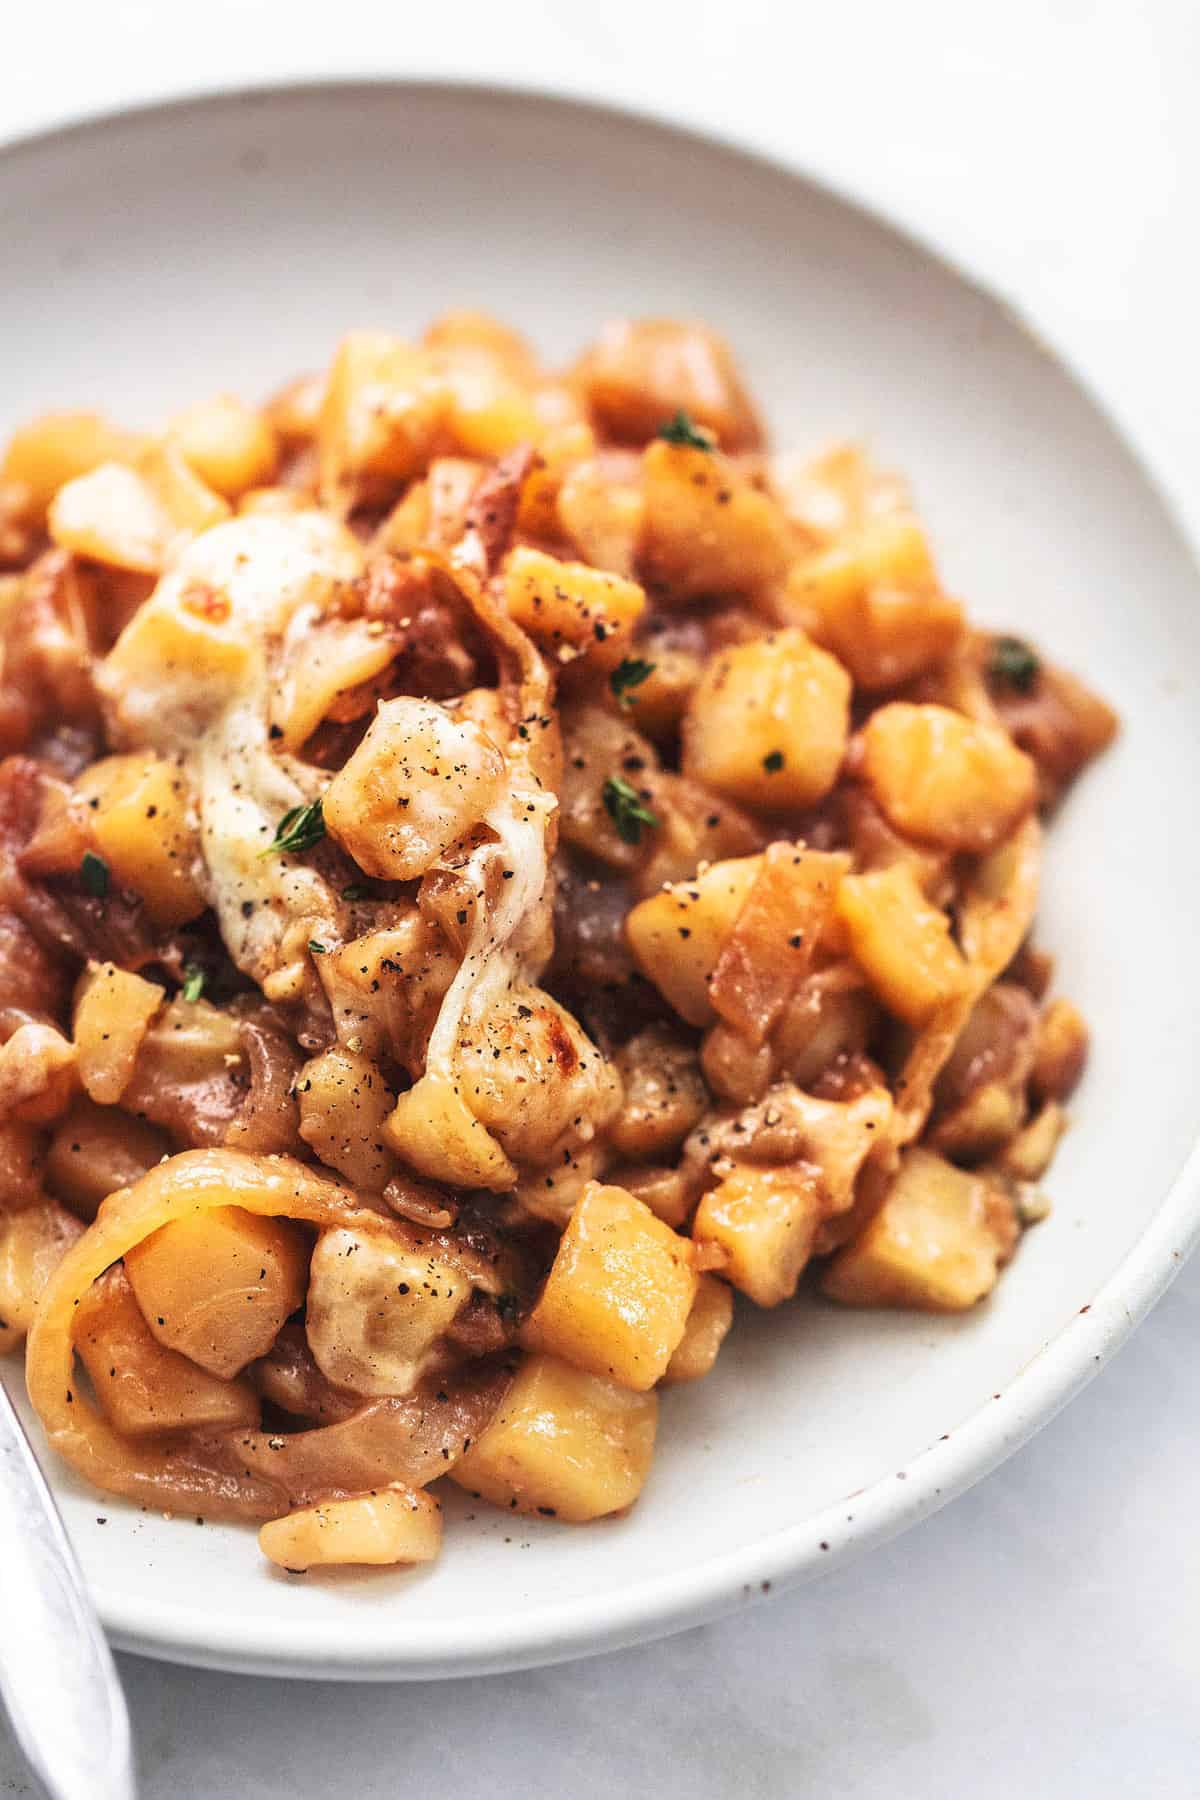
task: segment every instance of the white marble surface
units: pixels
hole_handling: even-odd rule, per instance
[[[147,1800],[314,1800],[335,1793],[453,1792],[459,1799],[616,1796],[632,1789],[692,1796],[973,1796],[1194,1796],[1200,1792],[1200,1563],[1194,1547],[1200,1472],[1193,1399],[1200,1328],[1200,1267],[1193,1263],[1116,1362],[1038,1439],[966,1498],[857,1567],[665,1643],[556,1670],[438,1686],[382,1688],[268,1684],[124,1661]],[[6,24],[0,132],[56,121],[76,110],[262,75],[386,71],[499,77],[670,106],[791,154],[955,247],[1072,350],[1151,455],[1176,503],[1200,526],[1200,413],[1195,404],[1194,341],[1200,286],[1194,219],[1200,172],[1200,11],[1191,0],[1010,0],[1003,9],[945,0],[656,4],[531,0],[430,10],[343,0],[335,10],[307,1],[52,0]],[[11,1748],[0,1737],[0,1794],[27,1792]]]

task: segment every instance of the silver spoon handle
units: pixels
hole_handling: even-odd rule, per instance
[[[54,1502],[8,1396],[0,1384],[0,1690],[16,1739],[51,1800],[136,1800],[128,1715],[115,1667]]]

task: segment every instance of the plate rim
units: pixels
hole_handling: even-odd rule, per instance
[[[449,1622],[422,1620],[420,1644],[324,1645],[320,1651],[297,1649],[289,1621],[256,1618],[250,1632],[240,1616],[199,1630],[182,1607],[127,1597],[93,1582],[101,1618],[115,1648],[190,1666],[293,1678],[376,1680],[464,1677],[547,1665],[647,1642],[717,1618],[768,1592],[779,1592],[847,1563],[921,1521],[985,1477],[1045,1425],[1100,1371],[1165,1291],[1200,1240],[1200,1130],[1191,1149],[1135,1245],[1094,1296],[1029,1358],[1006,1388],[896,1470],[854,1493],[854,1530],[846,1532],[845,1496],[798,1524],[670,1575],[645,1579],[607,1595],[543,1606],[504,1620],[464,1614]],[[149,96],[100,100],[14,131],[0,130],[0,165],[39,148],[112,127],[224,104],[343,94],[354,89],[526,102],[648,127],[749,161],[807,186],[897,238],[1009,313],[1020,329],[1040,343],[1090,403],[1131,458],[1179,541],[1196,563],[1200,544],[1133,419],[1054,330],[1033,322],[1034,302],[1014,298],[965,251],[829,171],[685,104],[648,103],[642,95],[610,97],[585,86],[401,70],[346,70],[319,78],[273,70],[232,81],[215,79]]]

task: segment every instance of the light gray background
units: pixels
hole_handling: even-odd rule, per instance
[[[668,1642],[559,1669],[452,1684],[381,1688],[267,1683],[123,1661],[148,1800],[303,1800],[337,1794],[453,1793],[457,1800],[657,1794],[1010,1800],[1010,1796],[1200,1795],[1200,1595],[1197,1367],[1200,1342],[1200,1266],[1192,1264],[1117,1361],[1033,1443],[963,1500],[858,1566]],[[6,21],[0,132],[70,111],[268,71],[321,75],[332,68],[499,75],[618,98],[673,102],[783,149],[960,249],[1071,347],[1161,466],[1180,508],[1200,523],[1200,435],[1195,342],[1200,295],[1195,217],[1200,174],[1200,11],[1192,0],[1009,0],[1003,9],[951,0],[658,1],[522,0],[428,9],[358,0],[208,0],[203,6],[162,0],[69,0]],[[28,1793],[10,1747],[0,1739],[0,1794]]]

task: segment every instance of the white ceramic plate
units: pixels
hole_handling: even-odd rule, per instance
[[[807,1299],[772,1315],[743,1315],[713,1379],[665,1398],[657,1468],[630,1518],[580,1529],[510,1519],[451,1496],[445,1557],[430,1573],[287,1578],[260,1561],[250,1532],[146,1515],[88,1492],[59,1470],[54,1483],[107,1625],[120,1646],[211,1666],[350,1677],[459,1674],[552,1661],[666,1632],[838,1563],[926,1514],[1000,1461],[1082,1384],[1164,1287],[1197,1231],[1200,1203],[1195,1161],[1200,994],[1195,918],[1200,862],[1192,820],[1199,781],[1200,586],[1185,546],[1135,461],[1071,376],[999,304],[877,221],[766,162],[653,123],[537,97],[393,84],[211,100],[112,119],[18,146],[1,158],[0,430],[47,406],[96,403],[137,424],[219,387],[258,393],[322,359],[350,324],[413,328],[449,304],[481,303],[523,326],[551,356],[567,356],[607,317],[628,312],[699,313],[730,333],[781,444],[818,447],[833,435],[860,434],[914,479],[950,584],[983,620],[1030,631],[1096,683],[1125,714],[1126,736],[1076,793],[1053,831],[1040,934],[1095,1028],[1095,1056],[1051,1180],[1055,1214],[1027,1238],[992,1303],[963,1319],[841,1312]]]

